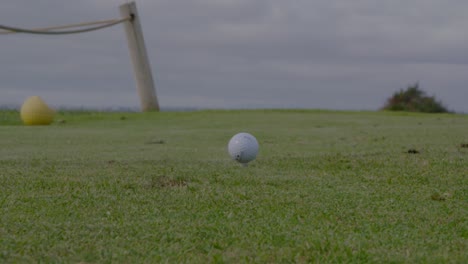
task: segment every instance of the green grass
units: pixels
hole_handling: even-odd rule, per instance
[[[56,118],[57,122],[49,126],[33,127],[22,126],[17,111],[0,111],[0,262],[151,263],[157,262],[178,263],[291,263],[468,263],[468,191],[468,119],[467,115],[289,110],[216,111],[137,113],[61,112]],[[260,146],[258,158],[245,169],[228,158],[226,147],[231,136],[244,130],[257,136]],[[416,149],[416,155],[407,151]]]

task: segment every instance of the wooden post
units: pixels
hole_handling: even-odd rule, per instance
[[[131,2],[119,6],[121,17],[131,17],[131,20],[128,20],[123,23],[125,28],[130,55],[133,66],[134,73],[137,85],[137,88],[140,99],[141,110],[144,112],[151,111],[159,111],[159,107],[153,80],[152,73],[147,54],[140,22],[137,11],[135,2]]]

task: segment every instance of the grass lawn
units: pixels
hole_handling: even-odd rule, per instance
[[[50,126],[30,127],[21,125],[18,112],[0,111],[0,262],[155,263],[245,263],[468,263],[468,115],[391,113],[385,112],[345,112],[301,110],[244,110],[240,111],[214,111],[135,113],[62,112],[56,116],[56,122]],[[247,167],[238,166],[227,154],[227,143],[234,134],[245,131],[255,135],[260,145],[259,156]]]

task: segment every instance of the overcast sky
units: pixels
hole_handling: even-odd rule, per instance
[[[392,93],[418,81],[423,90],[439,99],[451,110],[468,113],[468,0],[207,0],[136,0],[160,105],[164,108],[319,108],[330,109],[375,110],[381,107]],[[123,26],[118,25],[111,28],[77,35],[43,36],[24,34],[0,35],[0,105],[20,105],[29,95],[40,95],[51,106],[98,108],[123,107],[139,108],[139,104]],[[0,0],[0,24],[28,28],[52,26],[96,20],[120,18],[118,6],[127,1],[121,0],[40,0]]]

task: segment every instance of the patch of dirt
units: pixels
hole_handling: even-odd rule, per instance
[[[437,193],[435,193],[431,195],[431,199],[435,201],[445,201],[450,198],[451,198],[452,194],[447,192],[445,193],[441,193],[443,194]]]
[[[174,179],[164,175],[162,176],[156,176],[152,178],[150,183],[149,186],[151,188],[165,188],[178,187],[182,187],[187,186],[188,182],[182,179]]]
[[[150,141],[146,141],[145,144],[165,144],[165,141],[163,140],[148,140]]]
[[[414,149],[410,149],[406,152],[409,154],[419,154],[420,152],[418,150]]]

